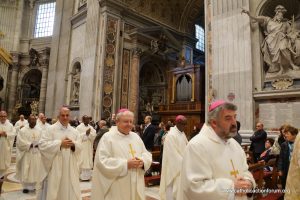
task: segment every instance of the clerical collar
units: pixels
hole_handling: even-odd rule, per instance
[[[127,136],[131,133],[130,132],[127,134],[126,134],[122,132],[118,130],[120,129],[117,129],[117,133],[122,136]]]
[[[65,129],[67,129],[69,125],[69,124],[66,126],[64,126],[60,121],[56,122],[59,124],[60,128]]]

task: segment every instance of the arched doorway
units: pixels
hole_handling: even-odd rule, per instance
[[[19,114],[23,114],[26,116],[30,115],[31,111],[31,107],[30,104],[34,101],[39,101],[40,93],[40,88],[42,75],[40,71],[36,69],[32,69],[25,74],[22,81],[21,90],[21,97],[22,107],[19,108],[18,111]]]
[[[160,66],[156,63],[149,61],[144,64],[141,68],[140,72],[139,87],[139,123],[141,123],[146,115],[151,115],[154,123],[160,120],[157,114],[159,105],[164,104],[166,97],[166,93],[167,83],[165,77],[165,73]]]

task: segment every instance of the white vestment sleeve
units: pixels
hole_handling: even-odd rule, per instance
[[[51,135],[47,132],[50,130],[46,130],[47,133],[42,135],[42,136],[39,147],[42,157],[42,161],[45,167],[47,173],[48,173],[52,165],[53,160],[56,155],[60,150],[60,148],[62,141],[60,140],[52,140],[52,135]],[[76,151],[76,148],[75,149]]]

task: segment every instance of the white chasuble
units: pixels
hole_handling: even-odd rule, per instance
[[[46,179],[47,181],[47,196],[46,200],[81,200],[81,192],[79,184],[79,168],[80,160],[81,144],[80,135],[77,130],[69,125],[69,123],[67,127],[63,126],[58,120],[54,125],[50,126],[46,134],[43,134],[42,136],[40,148],[43,163],[46,169],[47,175]],[[61,141],[66,138],[72,140],[75,145],[75,150],[73,151],[69,148],[61,148]]]
[[[143,200],[145,199],[145,195],[144,172],[150,168],[152,161],[152,155],[147,151],[141,138],[135,133],[131,132],[127,135],[120,133],[117,128],[112,128],[109,132],[105,133],[101,139],[96,152],[94,164],[92,183],[92,191],[91,200]],[[136,157],[144,161],[144,166],[142,170],[141,168],[135,169],[127,169],[127,160]]]
[[[239,176],[251,181],[255,188],[255,182],[251,173],[249,172],[245,153],[239,144],[232,138],[226,141],[222,140],[214,131],[211,127],[205,124],[198,135],[193,138],[188,144],[183,157],[181,175],[180,188],[178,194],[178,200],[193,200],[197,199],[214,200],[248,199],[246,195],[242,196],[235,196],[234,189],[234,180]]]

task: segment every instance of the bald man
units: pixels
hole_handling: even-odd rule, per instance
[[[40,144],[40,151],[42,155],[42,161],[45,167],[47,174],[46,182],[44,181],[42,192],[39,199],[48,200],[81,200],[81,195],[79,183],[79,170],[78,165],[80,160],[81,146],[80,134],[75,128],[71,127],[69,123],[70,119],[70,110],[66,107],[62,107],[59,111],[59,119],[56,123],[49,127],[46,134],[43,134]]]
[[[24,126],[28,124],[28,122],[24,117],[24,115],[20,115],[19,118],[20,119],[16,122],[14,127],[15,127],[17,135],[19,133],[20,129],[24,127]]]
[[[257,162],[260,157],[261,153],[265,151],[265,142],[267,138],[267,133],[265,132],[263,124],[259,122],[259,123],[256,124],[256,130],[252,136],[250,138],[251,144],[250,149],[253,153],[253,158],[255,163],[257,163]]]
[[[188,142],[184,130],[187,124],[187,118],[182,115],[178,115],[175,120],[176,126],[171,128],[165,139],[164,144],[163,154],[162,167],[161,175],[160,190],[159,192],[161,200],[171,200],[176,199],[179,183],[180,172],[183,154],[186,146]]]

